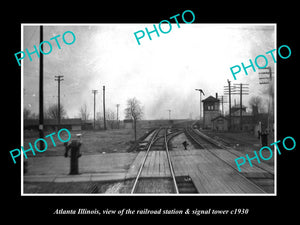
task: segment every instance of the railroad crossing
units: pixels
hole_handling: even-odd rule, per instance
[[[182,183],[191,183],[185,185],[185,188],[182,192],[179,189],[179,193],[189,193],[189,191],[200,193],[212,193],[216,194],[233,193],[267,193],[264,189],[253,181],[258,178],[261,183],[265,183],[272,184],[274,176],[273,172],[273,168],[265,164],[256,165],[252,167],[247,167],[244,173],[238,172],[234,160],[236,156],[241,154],[238,151],[224,147],[221,144],[210,142],[208,136],[205,140],[205,135],[200,132],[189,127],[185,132],[188,135],[196,142],[201,149],[178,150],[168,151],[169,156],[174,173],[175,181],[180,184],[177,186],[182,186]],[[150,151],[140,151],[126,174],[126,179],[133,179],[139,176],[144,179],[148,179],[145,185],[158,180],[166,179],[171,177],[170,167],[168,163],[167,152],[158,149]],[[143,169],[139,175],[139,171],[143,166]],[[145,156],[147,159],[144,163]],[[194,186],[188,188],[186,186]]]
[[[30,165],[29,172],[24,177],[25,184],[29,187],[34,189],[36,183],[44,183],[47,187],[56,186],[65,183],[68,187],[62,188],[58,188],[58,191],[67,192],[71,190],[70,188],[75,181],[77,187],[82,187],[79,192],[88,193],[94,189],[93,193],[103,193],[98,186],[108,182],[112,186],[104,193],[119,194],[171,194],[173,195],[182,194],[265,194],[274,193],[274,168],[263,162],[259,164],[253,161],[253,166],[247,165],[244,166],[242,172],[238,171],[234,160],[245,154],[225,145],[207,136],[201,131],[185,124],[181,127],[172,126],[166,127],[158,127],[148,134],[134,152],[94,155],[83,155],[80,159],[80,174],[76,175],[68,175],[69,167],[65,158],[61,157],[31,157],[29,164]],[[184,140],[189,144],[186,151],[182,145]],[[43,189],[37,189],[38,192]]]

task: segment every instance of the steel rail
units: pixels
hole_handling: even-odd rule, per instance
[[[200,144],[198,140],[197,140],[193,134],[196,134],[194,133],[192,134],[193,131],[190,131],[188,127],[186,128],[185,129],[185,130],[190,137],[203,149],[206,148],[204,146]]]
[[[212,149],[206,149],[206,150],[220,160],[227,165],[233,169],[233,171],[236,171],[236,175],[237,174],[244,179],[249,180],[246,176],[239,172],[237,172],[235,168],[230,164],[216,154],[212,151],[210,150]],[[195,135],[200,138],[205,139],[204,137],[200,137],[193,129],[194,128],[191,128],[192,132],[194,132]],[[261,190],[262,192],[266,193],[262,188],[257,185],[258,184],[252,183],[254,184],[258,187],[257,188]],[[193,137],[192,137],[198,145],[201,145],[198,140],[197,140]],[[268,173],[271,173],[267,171],[263,169],[265,171]],[[235,155],[237,155],[231,152],[229,152]],[[260,168],[260,167],[256,165],[256,166]],[[190,133],[189,135],[191,136]],[[226,150],[225,148],[224,150]]]
[[[140,167],[137,175],[134,182],[133,186],[131,190],[131,194],[133,194],[136,190],[137,184],[140,178],[146,161],[149,154],[150,150],[152,146],[158,139],[163,138],[164,138],[164,141],[167,158],[170,171],[172,178],[173,183],[176,194],[179,194],[178,188],[177,184],[173,167],[170,157],[169,153],[168,144],[167,146],[168,142],[172,137],[171,136],[168,140],[167,137],[170,134],[167,134],[167,128],[165,128],[165,131],[164,136],[158,136],[158,135],[162,128],[159,128],[153,136],[148,147],[144,158]]]
[[[166,130],[164,137],[165,139],[165,147],[168,161],[171,174],[175,190],[176,194],[179,194],[178,188],[176,180],[174,171],[172,163],[170,157],[168,147],[167,132],[167,127]]]
[[[239,157],[241,156],[231,151],[226,147],[224,148],[223,146],[219,146],[208,141],[210,143],[213,145],[217,146],[222,149],[226,150],[232,154],[238,157]],[[209,149],[206,148],[206,150],[207,150],[212,154],[227,164],[234,169],[236,168],[233,167],[221,158],[216,154]],[[274,174],[265,169],[259,165],[255,164],[255,166],[266,172],[268,175],[269,173],[271,177],[275,175]],[[206,140],[205,139],[205,137],[199,136],[200,135],[196,133],[193,129],[194,128],[190,128],[195,136],[198,138]],[[193,139],[197,144],[202,146],[203,147],[199,142],[199,141],[196,140],[195,137],[192,137]],[[189,132],[190,138],[191,136]]]
[[[155,141],[156,136],[157,136],[161,129],[160,127],[155,134],[153,136],[147,149],[145,156],[138,172],[137,176],[136,176],[134,184],[132,188],[131,193],[132,195],[135,192],[136,186],[139,179],[145,163],[147,158],[152,145]]]

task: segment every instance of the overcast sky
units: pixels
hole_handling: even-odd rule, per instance
[[[65,80],[61,82],[61,103],[65,108],[69,118],[78,117],[80,108],[85,102],[92,116],[93,110],[93,89],[99,90],[96,101],[97,112],[102,113],[102,86],[106,85],[106,108],[116,111],[116,104],[120,104],[120,119],[124,119],[124,111],[127,99],[135,97],[144,105],[144,119],[159,119],[168,118],[168,109],[172,110],[171,117],[175,119],[192,117],[196,118],[199,114],[199,92],[195,92],[195,88],[201,88],[205,93],[204,99],[210,95],[215,96],[216,91],[221,96],[228,79],[235,83],[249,83],[251,95],[243,97],[245,106],[252,95],[259,95],[267,99],[264,93],[267,85],[259,85],[258,72],[253,72],[249,69],[249,75],[245,76],[241,71],[236,82],[230,72],[230,67],[244,63],[249,66],[249,59],[254,60],[256,56],[276,48],[275,37],[276,37],[274,25],[214,24],[180,24],[180,29],[173,23],[171,32],[167,34],[160,33],[160,38],[153,32],[151,40],[146,36],[140,40],[141,45],[137,44],[133,33],[139,30],[152,29],[154,24],[110,24],[88,25],[80,25],[44,25],[44,41],[49,39],[70,30],[76,35],[76,41],[71,45],[64,44],[61,38],[57,38],[62,49],[57,48],[54,40],[50,41],[53,45],[53,49],[50,54],[44,56],[44,96],[45,110],[49,105],[57,103],[57,82],[53,80],[55,75],[63,75]],[[39,67],[39,58],[32,54],[33,62],[26,57],[23,61],[24,107],[28,108],[33,112],[38,113]],[[39,25],[24,25],[23,42],[23,49],[34,50],[33,45],[39,46]],[[274,72],[274,65],[272,57],[268,55],[269,64]]]

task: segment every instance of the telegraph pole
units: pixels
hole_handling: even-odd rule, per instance
[[[231,94],[239,94],[240,96],[240,130],[242,130],[242,123],[243,125],[242,120],[242,95],[248,95],[249,93],[249,89],[248,85],[250,84],[245,84],[239,83],[241,84],[234,84],[236,89],[235,88],[235,92]]]
[[[104,126],[104,130],[108,129],[106,127],[106,122],[105,107],[105,86],[103,86],[103,112]]]
[[[59,76],[55,76],[55,81],[58,81],[58,113],[57,111],[58,119],[58,130],[60,127],[61,116],[60,114],[61,110],[60,112],[60,82],[64,80],[65,79],[61,79],[65,76],[60,75]]]
[[[95,128],[95,118],[96,104],[96,95],[98,91],[96,90],[92,90],[92,92],[94,95],[94,130]]]
[[[270,66],[265,68],[263,68],[268,70],[268,72],[259,72],[259,83],[262,84],[269,84],[269,93],[268,113],[268,122],[267,126],[269,132],[270,130],[270,122],[271,106],[273,106],[274,98],[274,94],[273,94],[271,89],[272,81],[272,73],[273,73],[271,68]],[[267,76],[264,75],[266,74]],[[270,98],[271,95],[271,100]]]
[[[222,95],[222,96],[219,97],[221,98],[217,98],[221,101],[222,107],[222,116],[226,115],[224,113],[224,103],[228,103],[224,100],[227,100],[223,97],[226,97]]]
[[[169,120],[171,120],[171,110],[169,108],[168,112],[169,110]]]
[[[228,78],[227,80],[228,84],[228,86],[224,86],[224,94],[229,95],[229,130],[231,130],[231,80],[230,82]]]
[[[118,104],[116,105],[117,109],[117,126],[119,130],[119,117],[118,116],[119,112],[119,108],[120,104]]]
[[[199,123],[199,127],[200,129],[201,119],[201,94],[205,95],[202,89],[196,89],[194,90],[199,91],[200,97],[200,112]]]
[[[242,130],[242,94],[243,96],[242,92],[243,88],[243,84],[241,82],[240,85],[240,130]]]
[[[39,107],[39,136],[40,138],[44,138],[43,126],[44,124],[44,114],[43,105],[44,107],[43,98],[43,54],[40,54],[40,59],[39,64],[40,62],[39,69]],[[40,26],[40,43],[43,42],[43,26]],[[42,141],[40,141],[40,149],[45,149],[44,142]],[[43,50],[43,44],[41,47],[41,50]]]

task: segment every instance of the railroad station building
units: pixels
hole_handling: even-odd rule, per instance
[[[218,116],[212,119],[212,129],[218,131],[228,131],[229,121],[229,119],[228,118],[221,115]]]
[[[231,129],[233,130],[252,131],[254,130],[255,123],[254,122],[254,118],[252,113],[248,113],[246,110],[247,107],[243,105],[242,104],[242,108],[240,108],[240,105],[235,105],[231,107]],[[242,119],[240,116],[241,110],[242,112]]]
[[[217,92],[215,97],[211,96],[207,97],[206,99],[202,100],[203,104],[203,129],[211,129],[215,131],[229,131],[227,130],[236,131],[257,132],[255,131],[259,121],[263,122],[263,125],[267,123],[265,118],[266,116],[262,114],[258,114],[257,108],[253,108],[252,112],[247,112],[247,107],[242,104],[242,107],[238,104],[233,105],[231,108],[231,117],[228,115],[222,115],[220,108],[220,101],[218,98]]]

